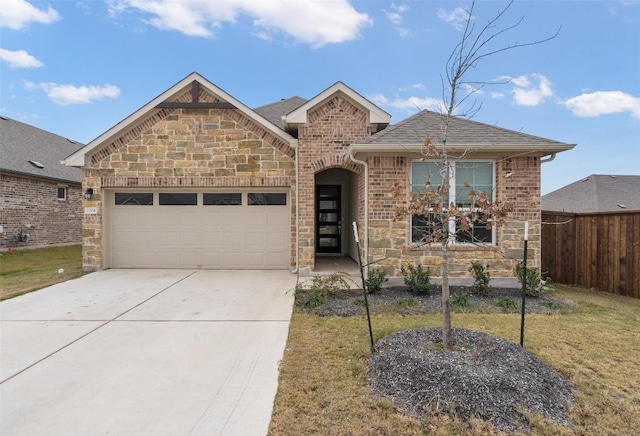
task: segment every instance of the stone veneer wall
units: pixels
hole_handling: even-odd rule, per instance
[[[528,265],[535,267],[540,265],[541,216],[540,205],[540,159],[536,157],[517,157],[499,160],[496,164],[496,198],[507,198],[514,209],[510,215],[507,223],[496,231],[497,246],[493,247],[463,246],[451,246],[453,260],[450,266],[450,277],[470,277],[468,270],[473,259],[490,265],[489,270],[493,278],[514,277],[515,264],[522,259],[523,245],[524,221],[529,221]],[[411,157],[369,157],[369,204],[370,222],[369,259],[384,259],[376,265],[384,267],[390,276],[400,276],[400,266],[407,263],[420,263],[431,268],[433,276],[441,276],[441,250],[438,246],[410,248],[410,218],[394,221],[396,203],[393,198],[392,187],[398,180],[408,194],[411,165]],[[505,176],[511,172],[510,178]]]
[[[85,215],[83,223],[83,261],[85,270],[99,269],[103,267],[103,189],[118,187],[283,187],[291,189],[291,254],[293,263],[295,252],[295,218],[296,196],[292,189],[295,184],[294,150],[281,140],[265,130],[236,110],[226,109],[177,109],[169,113],[163,111],[143,122],[144,129],[134,128],[100,150],[92,158],[92,167],[84,169],[83,189],[90,187],[94,189],[93,199],[84,202],[84,206],[97,207],[97,215]],[[213,100],[201,92],[200,101]]]
[[[372,131],[368,124],[367,114],[340,95],[337,95],[309,113],[306,125],[299,128],[298,142],[299,158],[299,194],[298,199],[300,207],[299,226],[299,265],[301,272],[313,271],[315,260],[315,174],[330,168],[343,168],[358,174],[358,192],[362,200],[364,189],[362,180],[363,166],[345,163],[342,158],[347,148],[352,144],[357,142],[370,135]],[[363,219],[363,207],[360,203],[358,220],[362,223]]]
[[[79,183],[58,182],[50,180],[3,173],[0,177],[0,224],[3,228],[0,238],[0,248],[33,247],[78,244],[82,243],[82,212],[81,208],[82,200],[82,191]],[[16,242],[13,237],[21,230],[26,231],[29,236],[27,242]],[[67,186],[67,200],[57,200],[57,190],[59,186]]]

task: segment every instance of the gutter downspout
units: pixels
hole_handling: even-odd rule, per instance
[[[299,274],[299,200],[299,170],[298,166],[299,162],[298,151],[298,145],[296,140],[295,153],[295,185],[296,205],[295,228],[295,266],[291,273],[294,274]]]
[[[369,213],[368,215],[369,203],[368,199],[369,191],[369,170],[368,163],[369,162],[357,159],[353,155],[353,148],[350,148],[348,152],[344,158],[345,161],[349,160],[354,163],[364,166],[364,254],[365,264],[368,264],[369,260],[369,254],[368,256],[369,246]],[[368,272],[368,265],[366,269]]]

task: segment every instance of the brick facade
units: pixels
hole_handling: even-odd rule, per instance
[[[104,268],[103,199],[104,189],[151,187],[272,187],[287,188],[291,199],[291,267],[298,266],[301,273],[314,271],[316,252],[316,227],[315,192],[320,173],[325,182],[329,174],[338,171],[342,180],[347,180],[349,191],[346,201],[349,218],[357,221],[363,238],[365,216],[365,166],[343,160],[347,149],[375,132],[375,127],[369,123],[369,113],[343,93],[338,92],[309,110],[304,124],[298,126],[297,150],[236,109],[163,109],[156,111],[94,152],[89,158],[90,165],[84,168],[83,189],[94,188],[94,197],[83,205],[97,208],[98,214],[84,216],[83,229],[84,261],[85,269]],[[452,246],[452,277],[467,277],[471,259],[489,262],[492,277],[513,277],[514,266],[522,255],[523,221],[528,220],[530,224],[529,265],[538,266],[540,261],[540,159],[536,157],[494,157],[496,198],[508,199],[515,208],[509,223],[496,231],[496,246]],[[410,219],[395,221],[396,202],[391,189],[398,180],[409,193],[412,155],[367,156],[368,172],[369,261],[384,259],[376,265],[385,267],[392,276],[399,276],[401,264],[418,262],[431,267],[434,276],[440,276],[441,250],[437,247],[410,247]],[[199,101],[218,101],[215,97],[200,89]],[[190,91],[177,100],[191,101]],[[296,151],[298,164],[298,192],[296,192]],[[343,232],[350,231],[350,224],[343,223]],[[342,250],[353,255],[353,246]]]
[[[513,209],[506,224],[496,230],[496,246],[450,245],[452,257],[449,269],[450,277],[470,277],[468,270],[473,259],[490,265],[489,272],[493,278],[514,277],[515,265],[522,260],[523,250],[523,235],[524,221],[529,221],[528,266],[536,267],[540,266],[540,246],[541,216],[539,200],[540,196],[540,159],[536,157],[497,158],[496,171],[496,198],[508,200]],[[395,202],[391,188],[396,181],[401,181],[408,198],[412,158],[408,157],[371,157],[369,161],[370,182],[369,195],[370,236],[369,245],[369,260],[385,259],[376,265],[384,267],[391,276],[399,276],[401,265],[409,263],[420,263],[431,268],[433,276],[441,276],[441,249],[437,244],[427,247],[410,247],[410,219],[394,221]]]
[[[0,177],[0,224],[3,228],[0,238],[0,248],[38,247],[47,246],[78,244],[82,243],[82,212],[81,208],[82,200],[82,190],[79,184],[52,181],[52,180],[2,173]],[[67,200],[58,200],[57,193],[59,186],[67,186]],[[29,235],[26,242],[17,242],[14,237],[19,231],[24,231]]]
[[[84,169],[83,188],[93,187],[94,195],[90,201],[84,201],[84,206],[97,207],[97,215],[85,215],[83,223],[83,261],[85,270],[104,268],[103,249],[103,189],[125,187],[133,188],[140,187],[275,187],[286,188],[289,193],[295,183],[294,151],[285,143],[233,109],[176,109],[167,113],[163,110],[164,117],[153,116],[153,123],[142,122],[146,129],[132,129],[92,156],[92,166]],[[295,229],[295,194],[291,192],[292,235]],[[291,252],[294,259],[295,239],[291,238]],[[201,101],[213,98],[201,93]]]
[[[299,202],[300,206],[299,225],[299,236],[300,240],[299,255],[299,267],[302,273],[313,271],[315,260],[315,178],[318,173],[331,168],[341,168],[358,174],[358,184],[359,198],[363,198],[363,166],[350,163],[345,163],[343,159],[344,153],[351,144],[361,140],[372,133],[367,123],[367,114],[339,94],[320,106],[313,109],[308,115],[307,125],[300,127],[298,135],[299,185]],[[363,214],[363,208],[359,207],[359,213]],[[363,216],[359,216],[358,220],[362,222]]]

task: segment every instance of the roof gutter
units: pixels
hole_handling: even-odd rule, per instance
[[[496,152],[503,153],[507,152],[514,153],[519,155],[530,154],[555,155],[556,153],[573,149],[576,144],[541,144],[533,146],[525,146],[517,144],[500,144],[486,143],[464,144],[453,144],[447,143],[447,152]],[[407,144],[355,144],[350,146],[345,155],[354,157],[361,153],[392,153],[397,154],[402,152],[411,153],[424,153],[425,148],[424,144],[409,143]],[[436,149],[441,149],[443,145],[435,144]]]
[[[364,251],[365,267],[368,272],[369,255],[368,257],[369,249],[369,212],[368,214],[369,206],[369,167],[367,161],[356,159],[354,156],[354,146],[350,146],[343,158],[345,162],[351,161],[352,162],[359,165],[363,165],[364,169]]]
[[[540,163],[545,163],[550,162],[554,160],[556,156],[556,153],[552,153],[549,157],[540,159]]]

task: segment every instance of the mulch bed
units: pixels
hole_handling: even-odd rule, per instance
[[[366,295],[372,313],[385,312],[392,312],[404,315],[415,315],[441,312],[441,288],[437,287],[430,295],[416,295],[410,292],[406,286],[392,286],[383,288],[380,292]],[[451,302],[459,295],[466,295],[469,306],[463,307],[450,304],[453,312],[470,312],[493,313],[499,312],[514,313],[521,312],[522,290],[514,288],[494,288],[487,297],[475,294],[472,287],[456,286],[450,286]],[[365,312],[363,289],[348,289],[328,298],[324,304],[309,310],[310,312],[320,316],[355,316]],[[544,295],[537,297],[526,297],[525,306],[526,313],[544,313],[551,314],[570,309],[570,305]],[[498,305],[506,299],[512,300],[515,306],[510,308]],[[296,298],[297,306],[302,306],[305,297],[301,295]]]
[[[536,414],[553,423],[568,425],[567,410],[573,399],[570,385],[560,373],[543,363],[519,345],[485,333],[461,329],[451,329],[455,348],[451,351],[442,350],[442,328],[422,328],[396,332],[377,342],[375,351],[369,358],[369,382],[373,395],[391,399],[401,412],[419,417],[425,414],[452,414],[466,421],[475,418],[490,422],[496,429],[508,432],[528,427],[527,413]],[[441,289],[437,288],[430,296],[413,295],[405,286],[384,287],[380,292],[366,296],[372,313],[397,313],[403,315],[415,315],[441,312]],[[469,304],[465,307],[452,306],[453,312],[519,313],[522,299],[521,289],[493,289],[488,296],[475,295],[471,287],[451,286],[451,301],[464,294]],[[361,289],[350,289],[329,297],[323,305],[306,310],[319,316],[355,316],[365,313],[363,293]],[[568,304],[543,295],[539,297],[526,297],[525,304],[526,313],[557,313],[572,309]],[[297,295],[295,303],[303,307],[305,295]],[[497,304],[511,299],[515,306],[506,307]]]

